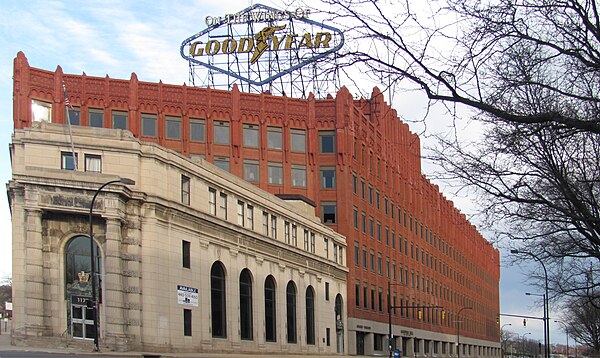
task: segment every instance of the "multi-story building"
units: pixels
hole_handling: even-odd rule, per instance
[[[349,269],[346,296],[348,319],[343,328],[348,334],[347,353],[359,355],[388,354],[387,334],[392,333],[391,347],[401,349],[404,356],[439,356],[486,357],[499,355],[499,328],[496,321],[499,310],[499,253],[421,172],[419,139],[384,101],[381,92],[375,88],[370,99],[356,100],[344,87],[334,97],[299,99],[241,92],[234,86],[231,91],[143,82],[134,74],[127,80],[63,74],[60,67],[54,72],[31,68],[21,52],[15,60],[14,130],[26,129],[38,121],[66,124],[65,106],[61,83],[65,82],[73,108],[70,116],[73,126],[126,129],[143,143],[153,143],[180,153],[194,161],[208,161],[270,193],[305,197],[316,204],[317,214],[325,225],[346,237],[348,250],[344,251]]]

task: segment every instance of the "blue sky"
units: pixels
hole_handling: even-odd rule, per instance
[[[24,52],[31,66],[53,71],[60,64],[64,73],[104,77],[128,79],[134,71],[141,81],[181,84],[188,81],[188,64],[179,54],[180,44],[184,39],[205,28],[204,19],[207,15],[220,15],[239,11],[252,4],[246,0],[169,0],[132,1],[114,0],[87,1],[30,0],[25,1],[0,0],[0,182],[4,184],[10,180],[11,170],[8,148],[13,130],[12,103],[12,85],[13,61],[18,51]],[[501,312],[514,314],[541,315],[541,309],[535,306],[534,298],[525,296],[524,292],[533,290],[524,283],[525,278],[520,268],[503,266],[501,272]],[[0,278],[11,274],[11,222],[6,194],[0,196]],[[405,96],[396,95],[393,104],[402,118],[420,118],[425,108],[425,99],[411,92]],[[501,324],[512,323],[511,330],[520,334],[532,332],[531,338],[543,340],[542,322],[529,321],[526,329],[522,325],[522,319],[502,318]],[[454,198],[459,209],[468,214],[472,211],[473,205],[469,198]],[[554,324],[551,328],[552,342],[564,342],[564,334]],[[428,128],[434,127],[435,123],[450,123],[452,119],[434,115],[428,119]],[[479,131],[474,124],[465,124],[464,133]],[[266,6],[281,7],[272,1],[262,1]],[[367,84],[363,90],[369,94],[372,84]],[[427,145],[427,136],[422,136],[422,146]],[[419,132],[423,129],[411,125],[412,131]],[[453,197],[449,191],[446,197]]]

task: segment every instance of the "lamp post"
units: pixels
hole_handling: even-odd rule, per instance
[[[511,322],[506,324],[502,325],[500,329],[500,334],[502,334],[502,331],[505,326],[512,326]],[[505,345],[503,344],[507,341],[506,340],[502,340],[502,335],[501,337],[501,345]],[[506,350],[502,347],[500,347],[504,350]],[[503,353],[504,355],[504,352]]]
[[[525,356],[525,336],[531,334],[531,332],[527,332],[529,333],[524,333],[522,336],[522,355]]]
[[[472,307],[463,307],[458,311],[457,316],[457,350],[458,358],[460,358],[460,322],[461,324],[460,318],[460,314],[463,310],[468,309],[472,309]]]
[[[121,179],[112,180],[105,183],[98,188],[95,193],[90,204],[89,213],[89,229],[90,247],[91,269],[92,291],[92,296],[91,301],[94,311],[94,350],[99,352],[99,344],[98,340],[99,334],[99,326],[98,302],[96,292],[96,279],[95,258],[94,251],[93,228],[93,220],[92,222],[93,209],[95,201],[100,192],[107,186],[114,183],[121,183],[127,185],[134,185],[136,181],[126,178],[119,178]]]
[[[528,296],[533,296],[542,297],[543,299],[544,314],[543,318],[544,326],[544,339],[545,345],[544,350],[546,356],[547,350],[547,326],[549,323],[548,318],[547,301],[546,297],[548,297],[544,294],[536,294],[528,292],[524,294]]]
[[[562,321],[556,320],[554,320],[555,323],[559,323],[563,325],[565,329],[566,337],[566,344],[567,350],[566,354],[567,358],[569,357],[569,336],[567,324]]]
[[[527,251],[521,251],[513,248],[510,252],[513,254],[525,254],[530,256],[540,263],[544,271],[545,283],[545,295],[544,302],[545,320],[544,318],[545,326],[545,357],[550,358],[550,346],[549,313],[549,306],[548,302],[549,298],[548,283],[548,276],[546,268],[544,263],[539,257],[532,253]]]

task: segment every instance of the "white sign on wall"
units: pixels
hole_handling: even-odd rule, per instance
[[[177,285],[177,296],[178,304],[193,306],[198,307],[198,297],[199,297],[197,288],[190,287],[182,285]]]
[[[5,310],[10,310],[11,312],[13,308],[12,307],[12,302],[5,302]]]

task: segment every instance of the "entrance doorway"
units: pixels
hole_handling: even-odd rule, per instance
[[[365,351],[364,347],[365,337],[366,334],[363,332],[356,332],[356,354],[359,355],[365,355]]]
[[[87,308],[87,298],[75,297],[71,303],[71,322],[70,326],[73,339],[74,338],[93,340],[95,336],[94,321],[94,308]],[[72,302],[77,300],[78,302]]]

